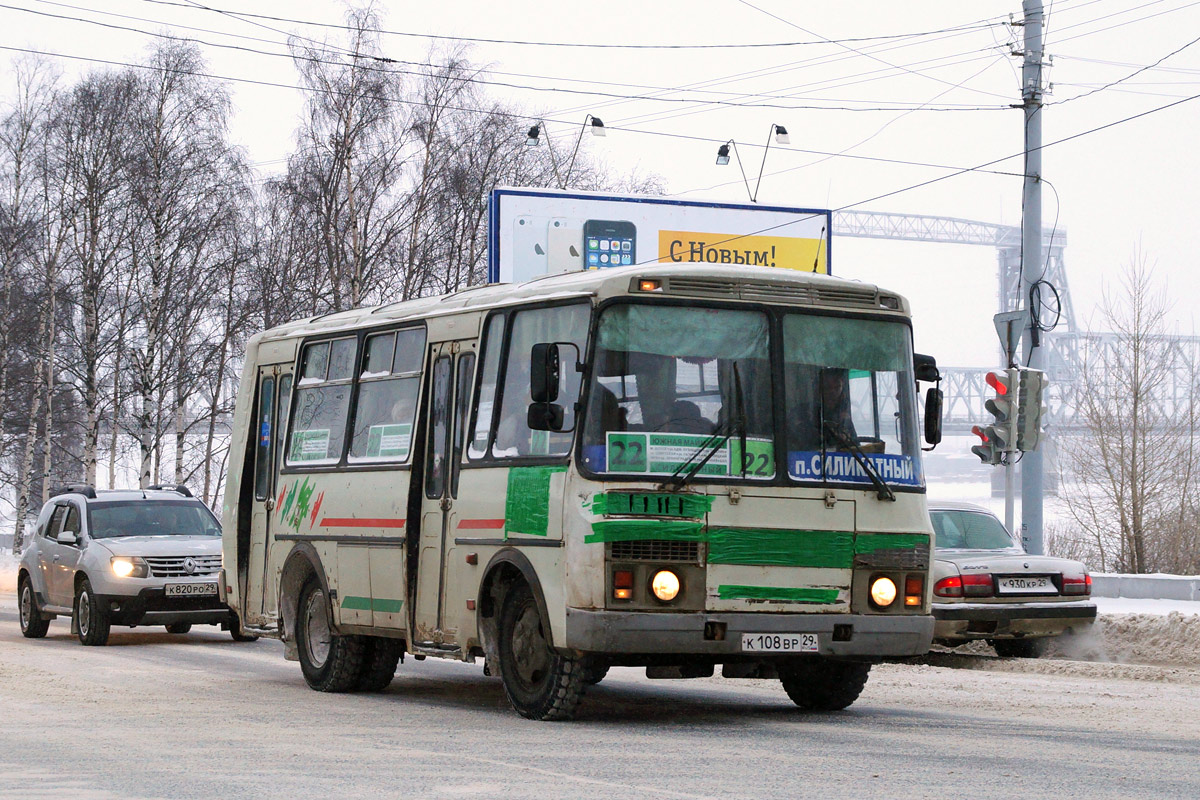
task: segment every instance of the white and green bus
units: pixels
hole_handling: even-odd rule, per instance
[[[614,665],[645,667],[650,677],[687,677],[778,678],[795,704],[815,710],[843,709],[858,697],[873,661],[925,653],[931,640],[930,592],[931,534],[922,470],[917,381],[937,379],[933,360],[913,354],[909,309],[903,297],[871,285],[779,269],[687,264],[639,266],[558,275],[296,321],[251,339],[237,402],[224,507],[224,593],[247,633],[281,638],[312,688],[324,691],[380,690],[389,683],[403,654],[484,662],[520,715],[537,719],[571,718],[585,689]],[[940,393],[930,388],[924,415],[924,439],[940,439]]]

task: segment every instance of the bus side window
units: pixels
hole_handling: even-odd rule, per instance
[[[276,433],[274,429],[275,377],[263,377],[261,384],[259,412],[257,418],[258,430],[256,451],[255,494],[257,500],[266,500],[270,495],[271,490],[270,483],[271,449]]]
[[[349,463],[373,461],[404,462],[409,459],[413,437],[413,428],[420,383],[420,370],[423,356],[425,333],[421,327],[368,336],[359,377],[359,390],[354,417]]]
[[[489,319],[483,344],[482,370],[478,400],[474,409],[474,423],[471,428],[473,433],[468,444],[468,459],[475,460],[484,458],[488,452],[491,437],[495,399],[503,341],[505,314],[497,312]]]
[[[355,352],[357,343],[355,336],[313,343],[305,347],[301,362],[301,376],[294,393],[294,415],[290,426],[286,464],[290,466],[334,465],[340,461],[345,439]]]
[[[455,395],[455,417],[451,458],[451,495],[457,497],[459,476],[463,453],[464,440],[470,406],[472,383],[474,375],[475,357],[474,353],[466,353],[458,359]]]

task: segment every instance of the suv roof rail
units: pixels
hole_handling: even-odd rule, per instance
[[[94,499],[97,497],[95,488],[90,485],[82,483],[76,484],[68,484],[52,488],[50,492],[51,497],[72,493],[80,494],[90,499]]]
[[[179,484],[156,484],[145,487],[150,490],[173,491],[185,497],[193,498],[193,495],[185,485]]]

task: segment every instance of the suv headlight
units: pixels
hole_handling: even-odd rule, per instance
[[[148,564],[144,559],[137,557],[113,557],[111,560],[111,567],[113,572],[119,577],[126,577],[143,578],[148,576]]]

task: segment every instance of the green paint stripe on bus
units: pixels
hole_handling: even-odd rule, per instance
[[[706,537],[708,544],[708,563],[713,564],[849,569],[853,567],[854,537],[852,532],[778,529],[710,528]]]
[[[855,541],[855,554],[871,553],[881,550],[903,550],[918,549],[927,550],[929,546],[929,537],[924,534],[859,533]]]
[[[694,518],[701,518],[712,509],[714,497],[704,495],[686,495],[663,493],[608,492],[596,494],[592,499],[590,509],[594,515],[640,515]]]
[[[723,600],[732,599],[760,600],[815,604],[830,604],[838,602],[839,589],[826,589],[737,585],[718,585],[718,597]]]
[[[349,610],[372,611],[383,613],[399,613],[403,604],[403,600],[382,598],[373,598],[358,596],[345,596],[341,603],[341,608]]]
[[[678,520],[604,520],[592,523],[592,533],[585,536],[584,543],[651,540],[695,541],[704,541],[704,523]]]
[[[514,533],[544,537],[548,535],[549,519],[549,500],[551,476],[556,473],[565,472],[566,466],[512,467],[508,474],[505,520],[506,535]]]

